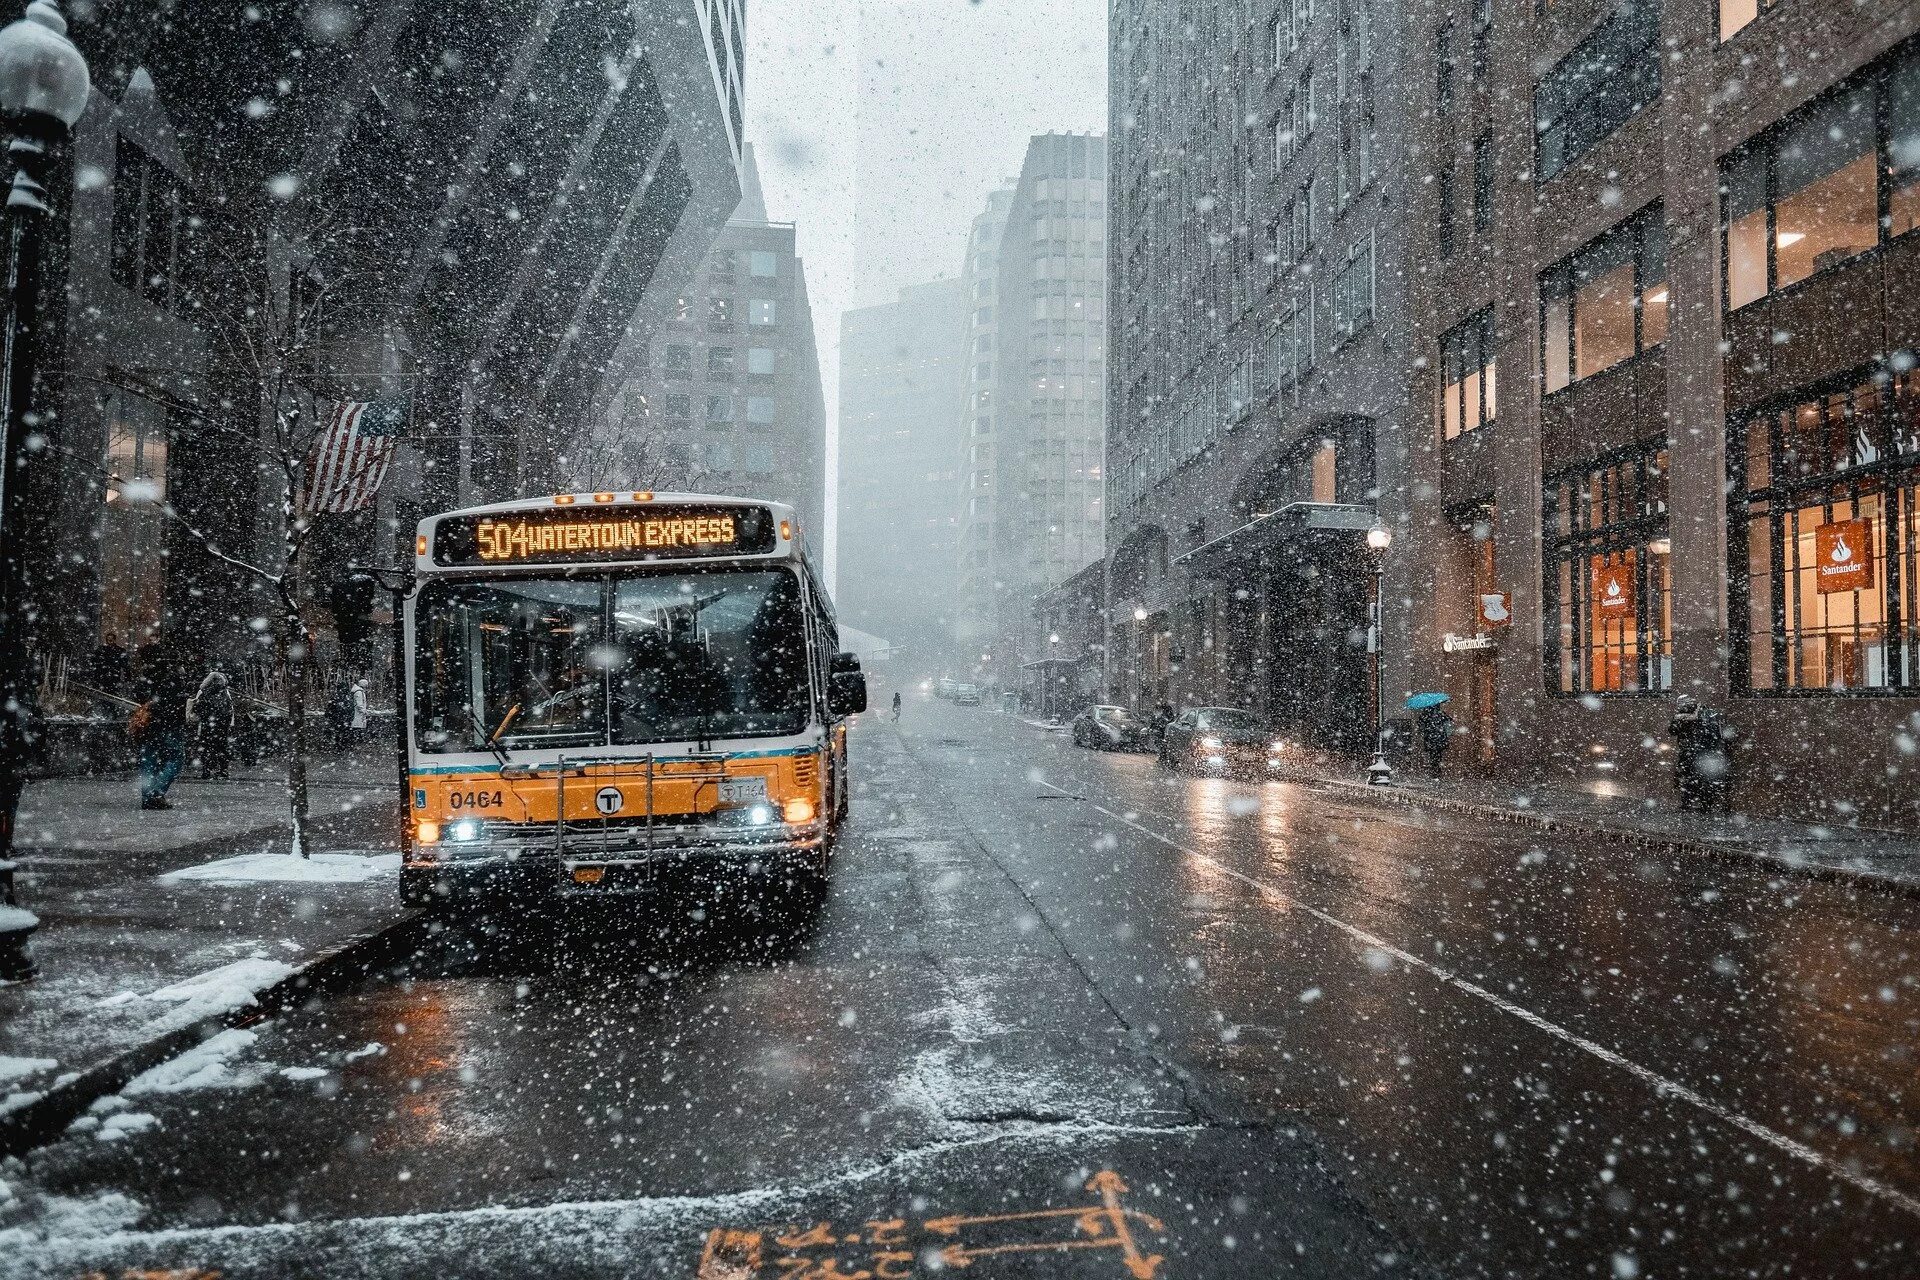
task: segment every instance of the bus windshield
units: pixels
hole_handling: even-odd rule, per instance
[[[422,590],[416,612],[417,744],[425,752],[633,744],[797,733],[808,723],[811,704],[804,620],[798,578],[788,569],[703,570],[431,584]]]

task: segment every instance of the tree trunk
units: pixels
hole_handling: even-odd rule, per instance
[[[305,859],[310,853],[308,837],[309,793],[307,770],[308,734],[306,704],[308,673],[312,647],[299,606],[301,585],[297,551],[289,560],[282,588],[283,615],[279,645],[280,673],[286,693],[288,721],[286,766],[286,789],[291,814],[294,854]]]

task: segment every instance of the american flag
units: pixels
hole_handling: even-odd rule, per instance
[[[311,513],[345,513],[363,508],[374,499],[387,471],[405,422],[405,406],[396,402],[375,401],[367,402],[337,402],[308,460],[304,507]]]

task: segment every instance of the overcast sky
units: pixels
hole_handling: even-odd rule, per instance
[[[900,285],[959,275],[968,227],[994,185],[1017,174],[1030,135],[1045,132],[1104,132],[1106,123],[1106,0],[756,0],[748,5],[747,132],[758,153],[772,219],[797,222],[821,351],[830,425],[837,420],[837,333],[841,310],[890,300]],[[828,507],[836,500],[830,429]]]

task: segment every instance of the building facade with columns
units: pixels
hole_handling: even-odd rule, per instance
[[[1107,546],[1108,696],[1143,710],[1160,702],[1249,706],[1308,743],[1353,752],[1370,744],[1374,714],[1368,623],[1372,579],[1364,533],[1399,498],[1395,478],[1404,467],[1408,330],[1406,211],[1412,196],[1394,116],[1409,75],[1396,40],[1402,13],[1394,0],[1334,0],[1318,5],[1120,0],[1111,19],[1112,201]]]
[[[1740,807],[1843,822],[1920,824],[1920,594],[1920,385],[1914,373],[1920,331],[1900,299],[1920,268],[1920,4],[1834,5],[1808,0],[1575,0],[1538,8],[1456,1],[1422,14],[1408,38],[1441,54],[1411,91],[1416,331],[1410,490],[1390,562],[1389,652],[1400,651],[1404,684],[1448,691],[1463,729],[1456,768],[1633,795],[1670,796],[1669,714],[1684,693],[1720,711],[1739,734],[1733,798]]]
[[[55,256],[65,284],[58,416],[30,482],[36,495],[35,656],[66,685],[123,684],[130,653],[163,642],[242,667],[261,658],[261,583],[207,548],[271,566],[282,473],[266,382],[311,423],[347,400],[390,405],[400,426],[393,464],[373,505],[324,519],[313,571],[331,577],[353,563],[394,564],[422,512],[561,488],[574,440],[604,414],[689,271],[739,198],[743,7],[739,0],[618,0],[525,6],[486,0],[424,5],[395,0],[322,7],[262,0],[244,21],[218,6],[87,5],[74,10],[71,34],[94,70],[93,98],[74,135]],[[291,357],[271,380],[246,350],[265,314]]]

